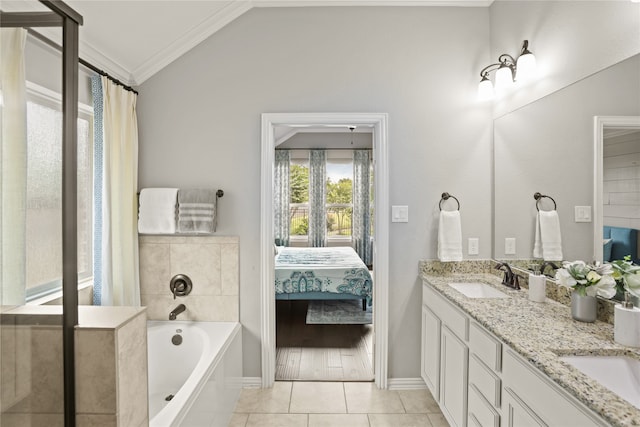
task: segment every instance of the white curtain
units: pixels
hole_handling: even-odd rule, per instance
[[[325,247],[327,226],[326,213],[326,155],[324,150],[310,150],[309,192],[309,204],[310,208],[309,217],[309,227],[308,232],[309,246],[316,247]]]
[[[283,246],[288,246],[289,242],[290,228],[289,224],[290,220],[289,216],[290,198],[290,156],[288,150],[275,150],[274,187],[274,235],[276,245]]]
[[[2,305],[21,305],[25,304],[26,288],[26,195],[27,173],[27,140],[25,67],[24,50],[26,42],[27,30],[20,28],[2,28],[0,32],[0,63],[1,123],[1,146],[0,179],[2,192],[0,206],[1,221],[0,232],[1,245],[0,250],[1,263],[0,268],[1,273],[0,294]]]
[[[104,104],[103,129],[104,135],[103,159],[102,226],[102,305],[133,306],[140,306],[139,267],[137,223],[138,133],[136,111],[136,94],[117,85],[103,75],[102,80]]]
[[[372,265],[372,246],[370,236],[371,226],[370,199],[370,171],[371,163],[369,150],[355,150],[353,156],[354,172],[352,230],[355,250],[366,265]]]

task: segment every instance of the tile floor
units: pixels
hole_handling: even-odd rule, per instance
[[[267,427],[271,426],[286,427],[449,427],[438,406],[428,390],[407,390],[399,391],[379,390],[372,382],[295,382],[277,381],[272,389],[244,389],[236,406],[230,427]]]

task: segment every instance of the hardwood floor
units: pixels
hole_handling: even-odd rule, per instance
[[[276,380],[299,381],[373,381],[374,377],[372,364],[373,346],[373,325],[306,325],[307,301],[276,301]]]

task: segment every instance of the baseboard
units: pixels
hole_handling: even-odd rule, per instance
[[[389,378],[387,382],[388,388],[390,390],[406,390],[427,389],[426,384],[422,378]]]
[[[260,377],[243,377],[242,380],[242,388],[261,388],[262,386],[262,378]]]

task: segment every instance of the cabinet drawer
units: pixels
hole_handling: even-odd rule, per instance
[[[495,407],[500,407],[501,399],[501,380],[478,359],[477,355],[471,354],[469,361],[469,387],[475,386],[479,392],[483,395],[485,399]]]
[[[488,367],[496,372],[500,372],[502,363],[501,356],[502,352],[501,347],[501,343],[487,332],[479,325],[475,323],[471,323],[469,330],[469,347],[472,352],[477,355],[480,360]]]
[[[489,427],[500,427],[500,416],[490,403],[486,401],[476,387],[470,384],[468,395],[468,426]]]
[[[430,308],[437,317],[440,318],[443,324],[447,325],[450,330],[461,339],[465,341],[468,339],[468,317],[455,307],[429,285],[423,285],[423,304]]]

